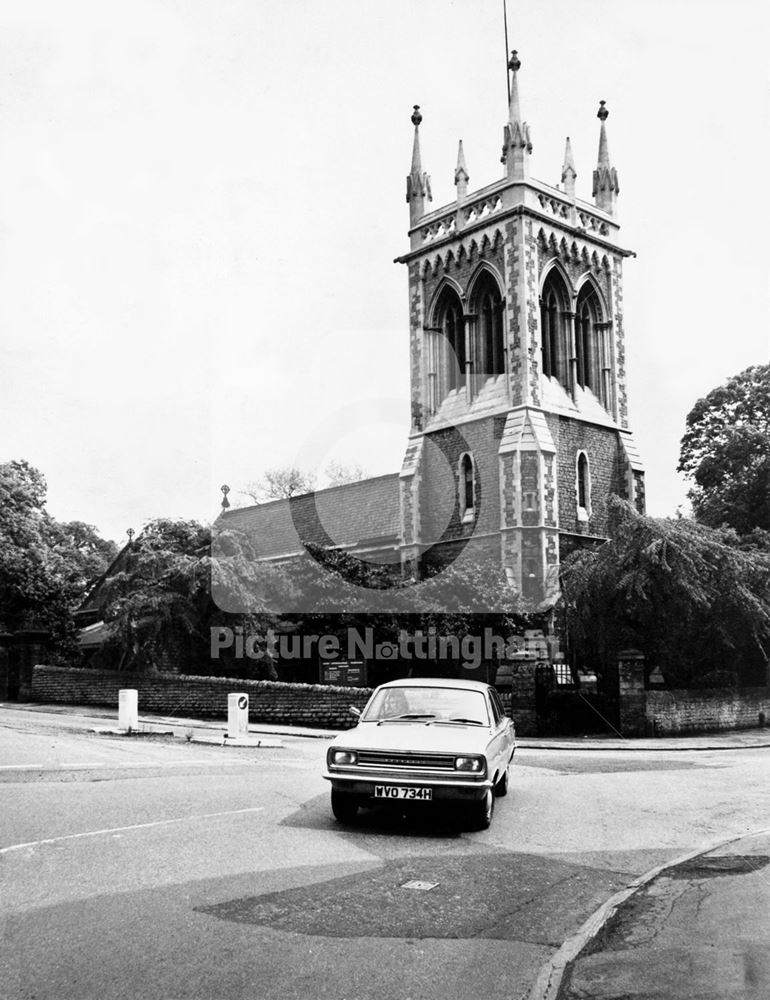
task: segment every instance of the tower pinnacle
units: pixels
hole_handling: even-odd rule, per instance
[[[419,105],[415,105],[411,119],[414,126],[414,135],[412,156],[411,171],[407,178],[406,200],[410,207],[410,225],[414,226],[419,218],[425,214],[425,199],[432,200],[429,176],[422,169],[419,136],[419,126],[422,121]]]
[[[508,178],[515,180],[525,180],[528,176],[529,170],[528,157],[532,151],[529,127],[522,119],[520,105],[517,76],[521,63],[516,50],[513,50],[508,65],[511,75],[510,85],[509,118],[508,124],[504,128],[504,140],[501,161],[506,165]]]
[[[606,102],[602,99],[597,116],[601,121],[597,168],[593,173],[593,195],[596,206],[611,215],[615,215],[616,197],[619,192],[619,188],[617,171],[611,166],[609,154],[605,123],[609,113],[605,106]]]
[[[577,174],[572,153],[570,137],[566,137],[564,160],[562,170],[561,179],[566,194],[573,199],[575,198],[575,182]]]
[[[454,176],[454,182],[457,188],[457,202],[465,200],[469,179],[465,161],[462,138],[459,141],[457,161]]]

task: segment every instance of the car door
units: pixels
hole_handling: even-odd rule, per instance
[[[513,725],[511,719],[506,717],[498,693],[492,688],[488,688],[488,700],[493,724],[488,756],[491,771],[502,774],[508,766],[513,749]]]

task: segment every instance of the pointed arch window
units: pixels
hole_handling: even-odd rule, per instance
[[[460,514],[462,521],[467,522],[475,519],[476,511],[476,491],[475,470],[472,457],[466,453],[461,457],[459,465],[459,500]]]
[[[576,465],[576,485],[577,515],[579,521],[586,521],[590,518],[591,488],[589,463],[586,453],[582,451],[578,453]]]
[[[485,380],[505,373],[504,322],[503,300],[498,283],[486,269],[478,279],[474,288],[472,309],[476,317],[476,328],[474,342],[474,372],[478,377],[479,388]]]
[[[589,281],[584,284],[578,296],[575,321],[576,381],[582,388],[591,390],[596,396],[604,402],[603,381],[602,375],[604,366],[602,355],[602,314],[598,294],[593,284]]]
[[[569,299],[568,292],[563,280],[554,268],[548,275],[543,287],[540,303],[542,354],[542,369],[544,374],[555,379],[564,387],[568,388],[567,334]]]
[[[462,303],[456,292],[450,288],[445,288],[441,295],[436,312],[437,321],[436,325],[442,336],[441,353],[441,398],[451,391],[465,386],[466,376],[466,361],[465,334]]]

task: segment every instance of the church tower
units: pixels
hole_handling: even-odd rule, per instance
[[[472,192],[462,141],[455,170],[456,202],[432,211],[430,183],[420,157],[421,110],[415,106],[412,168],[407,180],[410,250],[398,260],[408,265],[412,426],[400,478],[401,558],[407,572],[423,573],[469,555],[497,559],[510,581],[534,606],[547,607],[558,598],[558,565],[568,552],[608,536],[606,500],[615,493],[644,510],[644,472],[628,423],[622,279],[623,260],[633,254],[619,245],[617,216],[618,174],[610,162],[605,101],[600,102],[598,162],[593,174],[593,203],[577,198],[575,161],[568,137],[559,187],[530,178],[532,138],[521,111],[519,89],[520,60],[514,50],[510,62],[510,98],[502,152],[503,178]]]

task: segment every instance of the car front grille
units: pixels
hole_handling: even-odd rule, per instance
[[[402,768],[435,771],[447,771],[454,772],[454,755],[443,753],[415,753],[376,751],[358,751],[358,766],[363,768],[382,769]]]

